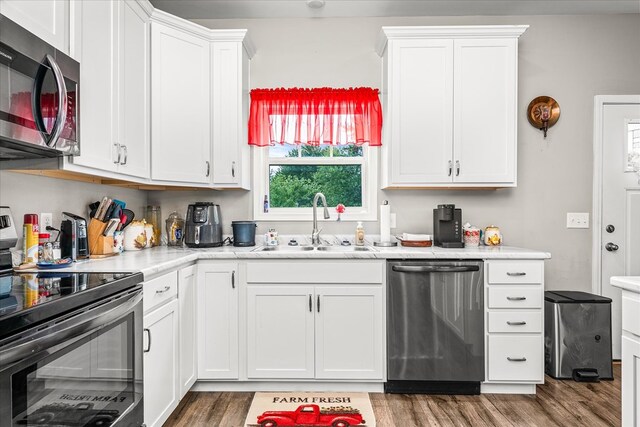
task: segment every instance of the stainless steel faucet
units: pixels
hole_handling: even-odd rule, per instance
[[[323,229],[318,229],[317,216],[317,207],[318,199],[321,199],[322,203],[324,207],[324,219],[329,219],[330,217],[326,201],[325,195],[319,192],[315,194],[313,201],[313,227],[311,239],[314,246],[320,243],[319,233]]]

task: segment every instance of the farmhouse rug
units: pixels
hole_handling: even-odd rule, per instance
[[[375,420],[372,407],[367,393],[331,392],[300,392],[274,393],[256,392],[245,420],[245,427],[305,426],[324,427],[375,427]]]

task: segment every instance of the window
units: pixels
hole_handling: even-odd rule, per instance
[[[254,219],[273,220],[310,220],[312,201],[316,192],[322,192],[326,197],[333,220],[339,218],[335,208],[339,204],[346,206],[346,211],[339,216],[344,220],[376,220],[375,200],[377,189],[377,150],[369,145],[380,145],[381,118],[377,90],[365,88],[369,99],[375,101],[373,108],[356,97],[356,103],[335,92],[355,90],[320,89],[317,93],[312,90],[266,90],[267,95],[286,95],[286,99],[280,98],[266,100],[262,105],[258,105],[259,93],[252,92],[251,117],[249,127],[249,144],[259,147],[254,148]],[[264,197],[269,200],[269,211],[264,211]]]

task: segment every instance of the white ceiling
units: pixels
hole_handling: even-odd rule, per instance
[[[233,19],[266,18],[345,17],[437,16],[510,15],[539,15],[640,13],[640,0],[326,0],[325,6],[320,9],[312,9],[307,6],[305,0],[150,0],[156,8],[187,19]]]

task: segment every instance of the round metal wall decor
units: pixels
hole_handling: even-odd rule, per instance
[[[533,99],[530,103],[527,109],[527,117],[530,124],[538,129],[543,130],[545,139],[546,138],[548,129],[556,124],[560,116],[560,107],[556,100],[548,96],[540,96]]]

